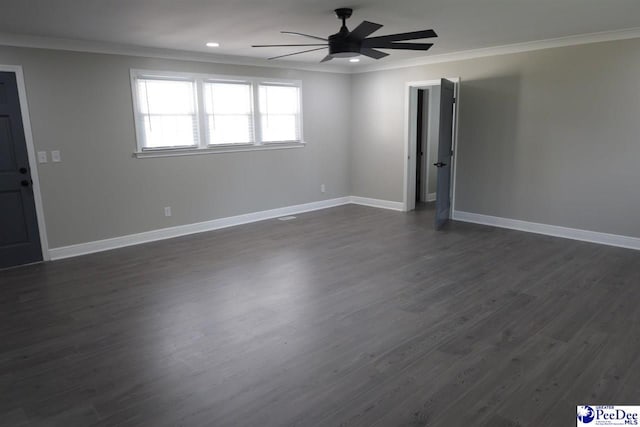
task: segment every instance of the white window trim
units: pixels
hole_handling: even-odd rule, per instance
[[[178,156],[253,151],[295,148],[305,147],[303,128],[302,93],[302,81],[298,80],[243,76],[211,74],[135,69],[130,69],[130,81],[132,93],[134,122],[136,137],[136,151],[132,154],[138,158]],[[140,115],[136,82],[138,78],[181,79],[194,81],[196,92],[196,101],[198,126],[198,147],[172,147],[150,148],[144,147],[144,128]],[[234,82],[244,82],[252,84],[253,108],[254,143],[240,144],[209,144],[209,133],[206,128],[207,119],[204,104],[204,82],[223,82],[225,81]],[[291,86],[299,88],[298,124],[300,133],[300,141],[277,141],[263,142],[261,136],[261,128],[259,108],[258,89],[260,84]]]
[[[302,85],[285,83],[272,79],[267,80],[262,80],[256,85],[254,89],[259,91],[259,87],[261,84],[265,86],[298,87],[299,102],[298,109],[298,124],[300,131],[300,137],[302,140],[302,100],[301,96],[302,91],[301,86]],[[255,104],[256,111],[255,115],[257,120],[256,125],[260,125],[260,137],[262,140],[262,127],[261,125],[262,115],[260,111],[259,96],[255,96],[254,100]],[[263,141],[262,144],[279,143],[294,143],[300,141]]]
[[[206,135],[205,147],[199,147],[202,148],[209,149],[218,147],[231,146],[251,146],[258,145],[260,140],[257,132],[256,125],[255,110],[254,106],[256,97],[255,90],[255,84],[249,80],[245,79],[225,79],[225,80],[209,78],[201,79],[202,98],[200,113],[200,118],[203,125],[203,131]],[[212,84],[219,83],[227,83],[245,85],[249,85],[250,87],[251,104],[250,109],[250,124],[252,131],[254,142],[242,142],[223,144],[210,144],[211,137],[208,124],[208,116],[205,105],[206,103],[206,97],[204,85],[208,83]]]

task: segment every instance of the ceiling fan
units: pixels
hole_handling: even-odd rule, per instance
[[[336,16],[343,21],[339,32],[326,38],[290,31],[282,31],[280,33],[298,35],[322,41],[325,43],[303,44],[257,45],[251,47],[309,47],[314,46],[314,48],[288,54],[272,57],[267,59],[276,59],[329,48],[329,54],[323,58],[321,62],[325,62],[335,58],[344,58],[362,55],[379,60],[389,54],[376,49],[396,49],[425,51],[432,47],[433,43],[408,43],[404,41],[438,37],[434,30],[425,30],[366,38],[384,25],[364,21],[353,30],[349,31],[346,25],[346,20],[351,17],[353,10],[349,8],[340,8],[335,10]]]

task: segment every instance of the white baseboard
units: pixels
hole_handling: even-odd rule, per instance
[[[269,219],[343,205],[351,203],[351,197],[343,197],[274,209],[256,212],[197,223],[166,228],[112,238],[50,249],[49,252],[51,260],[56,260],[124,247],[166,239],[224,228]]]
[[[452,217],[454,220],[510,229],[564,238],[589,242],[618,247],[640,250],[640,238],[598,232],[564,227],[518,220],[479,214],[461,211],[454,211]]]
[[[197,223],[166,228],[101,240],[49,249],[50,260],[56,260],[166,239],[192,234],[210,231],[275,218],[339,206],[347,204],[355,204],[398,211],[403,211],[404,207],[402,202],[391,201],[354,196],[348,196],[332,199],[256,212]],[[462,211],[453,211],[452,219],[456,220],[547,235],[633,249],[640,250],[640,238],[624,236],[556,226],[466,212]]]
[[[367,206],[388,209],[398,211],[404,211],[404,203],[400,202],[391,201],[378,199],[368,198],[356,196],[350,196],[350,203]]]
[[[428,193],[427,196],[427,202],[431,202],[436,200],[436,193]]]

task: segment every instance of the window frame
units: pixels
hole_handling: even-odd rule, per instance
[[[147,74],[143,76],[141,75],[136,76],[136,80],[141,78],[147,80],[170,81],[176,81],[191,82],[193,86],[193,93],[196,98],[193,105],[195,113],[196,125],[196,132],[195,134],[196,140],[194,145],[184,146],[179,145],[163,147],[144,147],[147,137],[145,131],[144,118],[145,114],[141,112],[138,96],[138,88],[135,81],[132,81],[132,94],[134,105],[134,117],[136,128],[136,134],[138,151],[172,150],[179,149],[195,149],[200,147],[202,143],[202,136],[199,121],[199,104],[197,86],[195,79],[187,76],[182,77],[174,76],[170,78],[165,76],[153,75]],[[153,116],[150,112],[148,115]]]
[[[136,146],[135,157],[157,157],[249,151],[305,147],[303,128],[303,93],[301,80],[242,76],[153,70],[130,69],[130,81],[132,93]],[[145,135],[143,119],[139,104],[137,84],[138,79],[180,80],[193,81],[195,90],[196,123],[198,142],[197,146],[153,147],[144,147]],[[254,134],[254,143],[243,143],[211,144],[208,126],[208,120],[205,105],[205,83],[216,83],[214,82],[245,83],[250,84],[253,105],[251,114]],[[298,116],[299,140],[293,141],[262,141],[262,135],[261,116],[259,108],[259,86],[273,84],[284,86],[298,87]]]
[[[256,85],[255,90],[260,90],[260,86],[270,87],[296,87],[298,90],[298,100],[297,119],[298,123],[297,123],[300,139],[302,141],[302,104],[301,100],[302,92],[301,86],[289,84],[284,84],[281,82],[275,81],[261,81]],[[262,113],[260,109],[260,98],[258,93],[255,97],[256,106],[257,110],[255,114],[258,120],[257,124],[260,125],[260,136],[262,141]],[[264,144],[274,143],[278,143],[278,141],[263,141]],[[299,142],[296,140],[291,140],[287,141],[279,141],[280,143],[285,142]]]
[[[232,80],[228,79],[222,80],[218,78],[206,78],[201,80],[202,88],[202,97],[203,101],[202,106],[203,130],[206,134],[206,141],[205,142],[206,148],[213,148],[227,146],[256,145],[258,140],[256,129],[255,106],[256,97],[254,84],[251,81],[243,79],[236,79]],[[212,143],[211,133],[209,129],[208,118],[208,114],[206,110],[206,102],[205,85],[206,83],[214,84],[216,83],[241,84],[250,86],[250,95],[251,99],[250,112],[250,125],[252,128],[253,142],[243,143],[244,142],[228,143]]]

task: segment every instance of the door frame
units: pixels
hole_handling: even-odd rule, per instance
[[[403,200],[403,211],[408,211],[415,208],[415,193],[413,199],[409,197],[410,187],[416,178],[416,171],[415,158],[417,155],[415,138],[417,137],[417,95],[413,103],[412,90],[422,89],[431,86],[440,85],[442,79],[432,79],[434,80],[415,81],[405,82],[405,105],[404,124],[405,128],[404,155]],[[459,111],[460,87],[461,78],[457,77],[445,77],[445,79],[454,83],[456,99],[453,120],[454,120],[453,131],[453,140],[452,144],[453,154],[451,169],[452,177],[451,212],[455,212],[456,177],[455,168],[457,164],[458,131],[459,125],[458,115]]]
[[[29,163],[31,178],[33,182],[32,188],[34,196],[35,206],[41,246],[43,261],[49,261],[50,259],[43,206],[36,157],[27,98],[22,66],[18,65],[8,65],[0,64],[0,72],[13,72],[16,77],[22,120]]]

